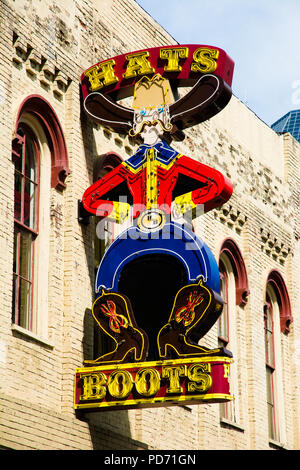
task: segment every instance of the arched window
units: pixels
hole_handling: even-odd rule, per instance
[[[235,304],[239,306],[246,305],[249,292],[247,272],[246,269],[242,254],[238,246],[234,240],[230,238],[226,238],[221,246],[220,255],[220,260],[225,254],[231,264],[235,281]]]
[[[268,424],[269,434],[269,438],[276,440],[277,433],[276,430],[275,407],[275,386],[274,382],[275,372],[274,337],[274,324],[273,320],[274,316],[273,309],[273,304],[270,297],[270,289],[268,289],[266,297],[266,303],[264,309],[264,325],[265,343],[266,365],[266,374],[267,396]]]
[[[61,126],[57,116],[53,108],[45,99],[38,95],[31,95],[22,102],[17,115],[15,133],[13,141],[13,155],[16,155],[19,140],[18,129],[20,124],[23,120],[24,116],[30,116],[30,118],[41,125],[47,140],[47,142],[51,156],[51,187],[61,190],[65,189],[65,179],[70,172],[68,162],[68,158],[66,144]]]
[[[33,132],[25,123],[19,125],[18,134],[20,136],[21,152],[15,159],[14,194],[14,219],[15,223],[14,244],[14,256],[13,273],[14,277],[13,288],[13,312],[14,322],[18,325],[29,330],[33,330],[33,292],[35,241],[38,235],[39,179],[40,167],[39,148],[38,143]]]
[[[280,331],[286,334],[290,332],[289,327],[293,320],[290,301],[287,288],[283,278],[280,272],[276,270],[272,270],[268,277],[267,286],[271,286],[276,295],[278,306],[280,318]]]
[[[280,364],[282,363],[282,355],[281,348],[280,333],[288,334],[289,328],[292,319],[290,303],[287,289],[282,276],[277,270],[272,270],[269,275],[267,281],[264,310],[264,327],[265,349],[266,377],[266,391],[268,424],[268,435],[270,440],[277,441],[284,440],[285,429],[284,424],[284,418],[282,378],[282,372]]]
[[[228,315],[229,307],[229,291],[230,289],[229,284],[231,280],[230,277],[229,271],[226,267],[229,263],[224,260],[225,256],[223,255],[219,262],[219,266],[221,282],[221,295],[224,303],[222,313],[218,321],[218,333],[219,345],[225,348],[229,342],[229,319]]]
[[[238,350],[237,325],[239,318],[237,309],[244,306],[247,302],[247,298],[249,294],[247,274],[241,251],[233,239],[227,238],[223,243],[221,247],[219,259],[219,267],[221,282],[221,293],[224,303],[222,313],[218,320],[218,345],[230,350],[235,358]],[[221,420],[225,420],[231,423],[239,424],[239,398],[240,392],[238,384],[237,363],[233,363],[231,367],[231,392],[235,400],[220,405],[220,414]]]
[[[94,259],[95,277],[101,260],[106,250],[113,241],[115,237],[115,232],[116,228],[114,222],[104,219],[100,221],[96,220],[96,225],[94,245]],[[119,165],[124,160],[116,153],[110,152],[100,156],[95,161],[93,178],[94,182]],[[106,335],[103,335],[99,329],[99,327],[95,322],[94,327],[94,338],[93,342],[94,346],[93,355],[96,358],[103,354],[112,350],[112,345],[109,339]]]
[[[100,261],[105,251],[108,247],[113,241],[115,237],[115,232],[116,228],[114,223],[104,218],[101,222],[97,221],[97,225],[95,235],[95,255],[94,257],[95,269],[97,269],[100,263]],[[121,157],[117,154],[113,152],[108,153],[100,156],[96,159],[94,167],[93,182],[104,176],[117,166],[123,161]]]
[[[48,286],[50,234],[50,209],[51,187],[62,191],[65,187],[65,178],[69,172],[66,148],[62,130],[54,110],[43,98],[33,94],[23,101],[18,112],[14,137],[12,144],[12,158],[15,166],[14,221],[13,297],[13,315],[12,320],[14,329],[23,332],[29,332],[37,337],[46,339],[48,335]]]

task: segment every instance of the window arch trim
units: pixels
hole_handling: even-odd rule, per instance
[[[118,153],[114,152],[107,152],[107,153],[100,155],[97,156],[94,166],[93,182],[100,178],[99,177],[101,172],[103,171],[108,172],[112,170],[122,163],[123,159]]]
[[[42,126],[47,138],[51,154],[51,187],[62,190],[66,187],[65,180],[70,171],[69,166],[67,149],[64,136],[60,122],[53,108],[44,98],[39,95],[30,95],[24,99],[19,108],[16,120],[15,135],[13,141],[13,155],[18,155],[18,147],[21,142],[18,130],[21,119],[24,113],[30,114],[38,120]]]
[[[111,151],[104,154],[97,156],[93,168],[93,182],[96,182],[101,176],[101,172],[107,173],[115,168],[123,162],[123,158],[116,152]],[[77,218],[79,222],[84,225],[88,225],[91,214],[84,209],[83,205],[81,200],[78,200],[78,216]]]
[[[246,305],[250,293],[248,283],[248,278],[245,264],[243,258],[242,254],[238,246],[234,240],[230,238],[226,238],[223,242],[220,251],[220,258],[223,253],[226,254],[230,261],[234,273],[236,285],[236,305],[241,306]]]
[[[291,309],[291,305],[287,288],[284,280],[280,272],[274,269],[269,274],[267,280],[267,284],[271,285],[275,291],[279,308],[280,314],[280,329],[282,333],[288,334],[290,331],[290,325],[293,320]]]

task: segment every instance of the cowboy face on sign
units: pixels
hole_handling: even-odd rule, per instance
[[[133,103],[134,114],[133,127],[128,134],[132,137],[141,136],[145,144],[152,146],[156,144],[162,137],[165,132],[171,132],[173,127],[170,120],[169,107],[173,96],[169,82],[157,73],[151,80],[146,76],[136,83],[134,92]]]

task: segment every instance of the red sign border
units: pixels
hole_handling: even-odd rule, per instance
[[[105,410],[113,410],[145,408],[206,403],[219,403],[231,401],[233,398],[230,391],[229,366],[233,362],[232,358],[221,356],[216,356],[212,357],[206,356],[204,357],[188,358],[172,360],[142,362],[132,363],[128,363],[81,368],[75,370],[74,385],[74,406],[75,410],[81,410],[85,412]],[[118,370],[137,371],[146,367],[155,369],[165,367],[185,365],[192,365],[195,364],[211,364],[211,369],[212,385],[206,392],[202,393],[175,394],[168,396],[164,395],[161,386],[156,397],[145,398],[145,397],[134,399],[130,392],[129,398],[106,401],[106,399],[98,400],[88,400],[80,403],[81,388],[79,386],[79,381],[83,376],[102,372],[107,374]],[[219,372],[223,371],[223,375]]]
[[[132,87],[141,76],[137,76],[135,79],[127,80],[122,78],[126,70],[128,61],[126,56],[146,52],[149,54],[147,58],[152,67],[155,69],[155,74],[159,74],[164,77],[170,80],[176,80],[180,86],[190,86],[204,74],[191,72],[191,65],[193,61],[193,55],[197,49],[205,48],[218,51],[217,67],[214,74],[220,76],[231,88],[234,68],[234,62],[223,49],[209,45],[197,44],[176,44],[174,45],[162,46],[151,48],[143,49],[120,55],[98,62],[84,71],[81,76],[81,85],[83,100],[90,93],[89,88],[90,85],[86,73],[90,69],[100,66],[109,60],[115,61],[114,70],[115,74],[119,79],[117,83],[112,86],[105,87],[99,92],[117,96],[121,90],[128,89],[128,93],[123,93],[123,97],[130,96]],[[165,60],[160,59],[160,49],[174,49],[176,48],[188,48],[188,56],[184,61],[180,72],[166,72],[164,68],[167,65]]]

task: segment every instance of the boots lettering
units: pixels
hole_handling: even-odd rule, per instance
[[[108,392],[110,396],[116,399],[126,399],[133,390],[139,395],[143,397],[150,397],[156,395],[164,384],[167,382],[166,395],[175,394],[180,395],[183,391],[183,379],[187,379],[187,391],[195,393],[205,393],[212,385],[212,378],[210,374],[211,370],[210,364],[202,363],[197,363],[187,367],[186,365],[168,366],[162,367],[161,374],[155,367],[144,367],[138,370],[134,380],[132,374],[126,370],[116,370],[110,373],[107,378],[105,372],[100,372],[88,374],[82,374],[83,382],[83,392],[79,399],[83,401],[90,400],[103,400]]]

